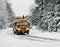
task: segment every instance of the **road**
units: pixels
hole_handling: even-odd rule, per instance
[[[12,36],[18,39],[23,39],[33,41],[43,42],[54,41],[60,41],[60,39],[56,39],[44,37],[35,36],[22,34],[21,35],[11,34],[9,35]],[[8,32],[8,34],[9,34],[9,33]]]

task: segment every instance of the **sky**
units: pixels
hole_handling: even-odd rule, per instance
[[[11,6],[16,15],[16,16],[29,15],[30,11],[30,7],[34,4],[34,0],[11,0],[9,1],[13,4]]]

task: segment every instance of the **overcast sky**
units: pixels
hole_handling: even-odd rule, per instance
[[[30,10],[30,7],[34,4],[34,0],[10,0],[12,4],[12,8],[16,15],[17,16],[28,15]]]

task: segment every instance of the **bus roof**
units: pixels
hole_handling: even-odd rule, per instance
[[[26,19],[18,19],[14,22],[28,22],[28,20]]]

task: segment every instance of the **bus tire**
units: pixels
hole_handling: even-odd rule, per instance
[[[14,30],[14,34],[17,34],[15,32]]]
[[[14,33],[17,35],[19,35],[19,32],[17,31]]]
[[[29,34],[29,30],[28,29],[27,34]]]

